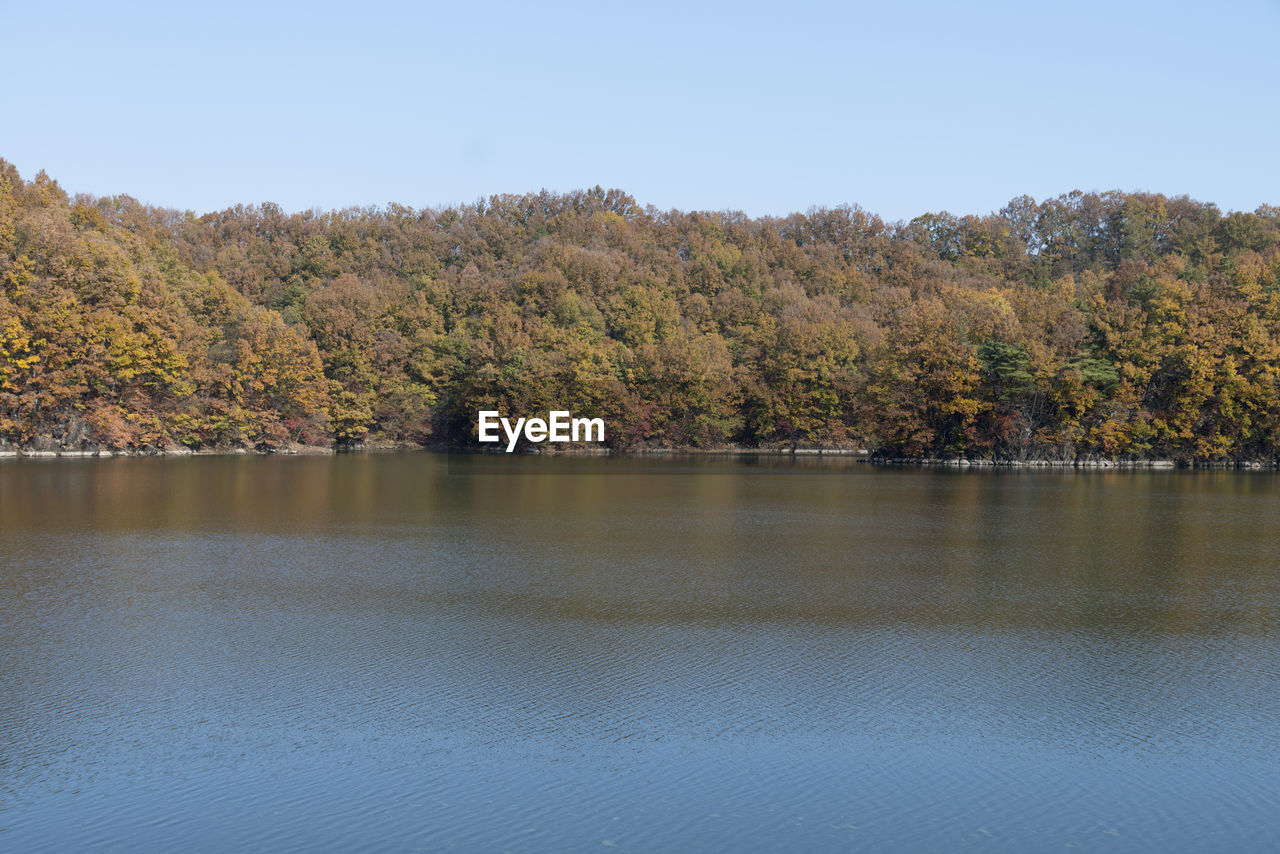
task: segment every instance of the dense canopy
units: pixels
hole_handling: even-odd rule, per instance
[[[1180,461],[1273,460],[1280,456],[1280,208],[1225,214],[1212,204],[1151,194],[1074,192],[1040,202],[1022,196],[990,216],[927,213],[905,223],[888,223],[854,206],[756,220],[737,213],[658,211],[617,190],[496,196],[466,206],[424,211],[401,206],[287,214],[274,205],[242,206],[202,216],[146,206],[129,197],[70,196],[43,173],[28,181],[0,159],[0,442],[128,449],[279,447],[287,443],[350,444],[373,440],[455,445],[473,440],[478,409],[525,415],[556,408],[605,418],[610,447],[865,447],[887,456],[1172,458]]]

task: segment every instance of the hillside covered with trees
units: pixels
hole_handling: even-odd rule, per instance
[[[462,207],[423,211],[401,206],[287,214],[274,205],[240,206],[204,216],[146,206],[129,197],[70,196],[43,173],[28,181],[0,159],[0,443],[18,447],[223,448],[386,441],[446,445],[473,442],[478,409],[528,416],[554,408],[605,418],[610,447],[865,447],[885,456],[1004,458],[1168,458],[1182,461],[1277,460],[1280,450],[1280,208],[1225,214],[1212,204],[1148,194],[1075,192],[1040,202],[1022,196],[988,217],[934,212],[894,224],[853,206],[758,220],[737,213],[658,211],[617,190],[497,196]]]

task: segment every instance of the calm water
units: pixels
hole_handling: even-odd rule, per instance
[[[1259,851],[1280,848],[1280,477],[1267,473],[1108,473],[879,470],[863,465],[509,458],[455,461],[414,454],[360,457],[0,462],[0,850],[629,851]]]

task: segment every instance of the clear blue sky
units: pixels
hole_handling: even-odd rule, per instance
[[[275,201],[289,210],[398,202],[416,207],[468,202],[493,193],[617,186],[660,208],[741,210],[756,216],[853,202],[893,220],[932,210],[985,214],[1024,192],[1040,199],[1079,188],[1179,193],[1241,211],[1280,201],[1280,47],[1280,4],[1277,0],[1225,3],[658,3],[343,3],[75,4],[1,1],[3,95],[0,153],[29,177],[43,167],[70,192],[127,193],[150,203],[203,212],[241,202]]]

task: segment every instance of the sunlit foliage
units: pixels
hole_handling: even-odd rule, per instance
[[[606,418],[610,446],[866,447],[885,455],[1005,458],[1162,457],[1185,460],[1275,459],[1280,453],[1280,209],[1223,214],[1212,204],[1148,194],[1073,193],[1040,202],[1023,196],[988,217],[931,212],[895,225],[853,206],[758,220],[736,213],[658,211],[617,190],[506,195],[440,211],[401,207],[287,214],[274,205],[242,206],[202,216],[148,207],[128,197],[71,197],[43,173],[28,181],[0,160],[0,439],[22,445],[46,436],[119,448],[277,447],[290,442],[353,444],[375,439],[433,444],[468,441],[480,408],[522,415],[557,407]]]

